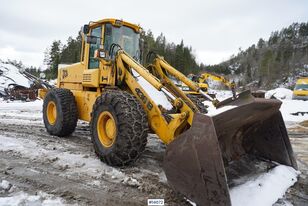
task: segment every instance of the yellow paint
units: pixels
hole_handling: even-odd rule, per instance
[[[44,88],[45,89],[39,89],[38,92],[38,96],[40,99],[44,99],[46,95],[46,94],[48,91],[48,90]]]
[[[88,69],[83,71],[83,75],[82,86],[87,87],[95,87],[95,88],[99,87],[99,83],[100,71],[99,69]]]
[[[49,103],[48,101],[47,110],[47,118],[50,125],[54,125],[56,123],[57,115],[57,110],[56,105],[54,101],[50,101]]]
[[[307,96],[308,98],[308,77],[303,77],[299,78],[296,82],[296,83],[295,87],[293,91],[293,96],[301,96],[306,98]],[[306,88],[307,86],[307,90],[305,89],[300,89],[300,85],[305,85]]]
[[[104,111],[99,115],[97,123],[97,131],[99,140],[104,147],[110,147],[114,144],[116,137],[116,133],[117,129],[116,128],[116,124],[115,120],[110,112],[106,111]]]
[[[83,91],[71,90],[73,93],[74,94],[77,105],[78,112],[79,116],[79,119],[90,122],[91,118],[91,114],[93,107],[94,104],[98,96],[99,97],[101,94],[101,92],[95,91]]]
[[[214,74],[208,73],[202,73],[199,79],[199,86],[202,83],[204,83],[209,79],[216,81],[222,82],[224,85],[231,89],[231,90],[235,88],[235,84],[234,82],[230,82],[229,80],[222,76]]]

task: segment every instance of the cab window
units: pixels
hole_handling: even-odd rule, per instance
[[[131,56],[135,59],[139,61],[140,55],[139,40],[140,36],[138,32],[137,34],[132,28],[126,26],[116,27],[109,23],[108,22],[105,26],[104,45],[105,50],[110,51],[110,48],[112,44],[118,44],[123,49]],[[117,49],[119,48],[114,48]]]
[[[98,68],[99,66],[99,60],[95,58],[94,57],[95,50],[99,49],[101,44],[101,36],[102,28],[101,26],[93,29],[92,28],[91,35],[97,37],[97,41],[96,44],[90,44],[89,55],[89,64],[88,68],[91,69]]]

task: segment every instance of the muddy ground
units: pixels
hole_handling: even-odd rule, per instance
[[[165,198],[165,205],[191,205],[169,188],[162,170],[162,163],[164,151],[164,146],[154,135],[150,135],[146,150],[137,163],[131,167],[123,168],[112,168],[100,162],[95,155],[90,138],[89,129],[87,123],[79,122],[76,130],[71,137],[63,138],[54,137],[46,133],[41,116],[40,111],[7,109],[0,111],[0,180],[5,179],[14,185],[16,190],[24,191],[30,194],[36,194],[39,190],[60,197],[68,204],[89,205],[147,205],[147,198]],[[289,130],[291,140],[297,159],[301,174],[298,182],[288,192],[284,200],[279,200],[275,205],[285,205],[285,200],[297,205],[308,205],[308,199],[308,129],[304,126],[299,125]],[[10,196],[9,192],[0,194],[0,196]]]

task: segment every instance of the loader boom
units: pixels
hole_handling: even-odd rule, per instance
[[[134,70],[154,87],[159,91],[163,90],[172,94],[176,94],[174,91],[170,90],[163,85],[160,81],[146,70],[142,65],[132,58],[124,51],[120,49],[116,57],[116,61],[119,69],[121,69],[124,76],[125,81],[130,90],[139,100],[142,104],[144,109],[147,113],[150,126],[152,129],[159,137],[164,143],[168,143],[172,142],[175,137],[182,133],[186,124],[191,125],[192,123],[194,113],[192,109],[183,101],[179,98],[174,98],[172,101],[173,106],[178,108],[181,112],[174,114],[169,114],[172,118],[170,122],[167,122],[158,106],[156,104],[133,76],[131,72],[129,72],[128,67]],[[196,109],[193,103],[190,102],[192,107]],[[127,64],[127,67],[123,66]]]
[[[152,65],[150,63],[147,67],[150,72],[151,70],[153,74],[158,76],[158,77],[161,81],[167,85],[171,85],[169,86],[172,87],[172,90],[176,90],[178,95],[179,96],[187,102],[192,103],[185,93],[181,90],[172,82],[168,76],[168,74],[169,74],[177,79],[186,85],[193,91],[200,94],[206,98],[206,99],[211,100],[214,106],[220,102],[217,99],[213,98],[206,93],[202,91],[200,87],[196,83],[192,81],[183,74],[173,67],[167,62],[166,62],[162,56],[156,55]]]

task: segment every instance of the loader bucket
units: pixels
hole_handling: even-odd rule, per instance
[[[281,104],[279,100],[257,99],[246,93],[236,100],[228,103],[239,105],[229,110],[212,117],[204,114],[196,113],[194,117],[192,126],[185,132],[180,135],[172,142],[167,146],[163,166],[168,182],[174,190],[179,192],[198,205],[231,205],[229,193],[229,188],[232,178],[240,178],[246,171],[245,167],[255,160],[269,162],[277,162],[297,169],[296,163],[285,126],[279,109]]]

